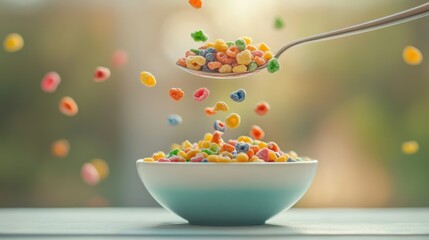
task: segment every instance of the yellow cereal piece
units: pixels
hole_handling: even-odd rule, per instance
[[[152,157],[153,159],[157,161],[157,160],[161,158],[165,158],[165,156],[166,156],[164,152],[160,151],[157,152],[152,155]]]
[[[229,128],[233,129],[238,127],[239,126],[241,122],[241,118],[238,114],[234,113],[232,113],[226,117],[225,121],[225,125]]]
[[[261,44],[260,42],[258,49],[264,52],[269,51],[270,51],[270,48],[266,44],[262,42]]]
[[[208,162],[217,162],[218,158],[218,156],[216,155],[209,155],[208,157],[207,155]]]
[[[249,160],[248,155],[242,152],[238,154],[237,153],[236,160],[238,162],[248,162]]]
[[[203,139],[206,141],[209,141],[209,143],[212,139],[213,135],[211,133],[207,133],[205,134]]]
[[[146,162],[154,162],[156,161],[152,158],[144,158],[143,161]]]
[[[207,42],[205,46],[208,48],[214,48],[215,47],[215,43],[209,42]]]
[[[141,83],[148,87],[154,87],[156,84],[156,80],[154,76],[151,73],[144,71],[143,70],[140,74],[140,79]]]
[[[274,161],[278,158],[277,157],[275,153],[276,152],[271,151],[269,153],[268,151],[268,156],[269,160]]]
[[[221,39],[217,39],[216,41],[215,39],[214,45],[214,49],[215,47],[216,51],[221,52],[226,52],[226,51],[228,48],[227,44]]]
[[[233,157],[233,156],[230,152],[226,151],[225,151],[221,152],[222,157],[223,156],[226,156],[230,158],[231,160]]]
[[[192,147],[192,143],[190,141],[186,140],[183,142],[182,141],[181,147],[182,149],[191,148]]]
[[[244,36],[240,38],[243,39],[246,43],[246,45],[248,45],[252,43],[252,38],[250,37]]]
[[[194,60],[197,64],[201,66],[205,65],[206,61],[206,59],[204,57],[200,56],[194,56]]]
[[[402,144],[402,152],[405,154],[414,154],[419,150],[419,146],[418,142],[414,141],[407,141]]]
[[[250,51],[254,51],[257,50],[256,46],[250,44],[246,46],[246,49]]]
[[[413,46],[408,46],[404,48],[403,51],[402,55],[405,62],[410,65],[418,65],[422,62],[423,58],[423,56],[420,50]]]
[[[219,156],[217,160],[217,162],[225,163],[229,163],[233,161],[230,160],[232,159],[226,156]]]
[[[109,167],[107,163],[102,159],[93,159],[91,162],[92,165],[94,166],[98,173],[100,177],[100,179],[106,179],[109,174]]]
[[[262,150],[262,148],[266,148],[268,146],[267,143],[266,143],[262,141],[261,142],[260,141],[258,145]]]
[[[210,141],[204,141],[202,144],[201,148],[209,148],[211,143]]]
[[[219,72],[222,73],[228,73],[232,72],[232,66],[228,64],[226,64],[222,65],[219,69]]]
[[[181,149],[181,145],[180,145],[176,143],[175,143],[171,145],[170,150],[173,150],[177,148],[177,149]]]
[[[237,54],[236,59],[238,64],[245,65],[249,65],[251,63],[252,59],[252,55],[250,51],[249,50],[245,50]]]
[[[252,137],[251,139],[249,136],[241,136],[236,140],[239,142],[253,143]]]
[[[187,157],[184,159],[189,159],[196,156],[196,154],[200,152],[200,150],[193,149],[187,152]]]
[[[260,159],[256,156],[252,156],[249,160],[249,162],[256,162]]]
[[[283,155],[279,157],[274,161],[279,162],[287,162],[289,158],[287,155]]]
[[[203,152],[196,155],[201,155],[204,157],[202,158],[207,158],[209,155],[207,153]]]
[[[12,34],[8,34],[4,40],[3,44],[5,51],[10,52],[14,52],[18,51],[22,49],[24,45],[24,41],[21,35],[17,33],[10,33]]]
[[[295,159],[298,158],[298,154],[297,153],[293,151],[289,151],[288,155],[291,157]]]
[[[187,156],[187,153],[183,151],[179,151],[178,154],[180,156],[184,158],[185,160]]]
[[[215,106],[215,111],[223,111],[225,112],[229,110],[229,106],[224,102],[222,101],[220,101],[216,103]]]
[[[245,72],[247,71],[247,67],[244,65],[236,65],[238,66],[234,66],[232,69],[232,72],[237,73]]]
[[[271,51],[266,51],[263,56],[263,58],[267,61],[271,59],[272,57],[273,59],[273,55]]]

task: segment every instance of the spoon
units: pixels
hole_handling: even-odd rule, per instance
[[[309,43],[318,41],[334,39],[358,34],[371,31],[418,19],[429,15],[429,3],[427,3],[416,7],[381,18],[348,27],[319,34],[307,37],[290,42],[277,51],[274,57],[277,58],[290,48],[305,43]],[[227,73],[207,72],[194,70],[178,65],[183,71],[202,77],[218,79],[227,79],[240,78],[252,75],[259,72],[267,67],[267,64],[259,67],[252,71],[237,73]]]

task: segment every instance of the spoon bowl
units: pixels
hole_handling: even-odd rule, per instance
[[[259,67],[252,71],[248,71],[239,73],[230,72],[232,73],[208,72],[190,69],[182,66],[176,63],[177,66],[184,71],[191,74],[201,77],[216,79],[236,79],[245,77],[253,75],[257,73],[266,68],[266,65],[262,66]]]

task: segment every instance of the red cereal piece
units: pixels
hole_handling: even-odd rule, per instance
[[[210,70],[214,70],[219,68],[222,67],[222,63],[217,61],[213,61],[215,62],[209,62],[207,65]]]
[[[216,111],[214,107],[206,107],[205,109],[205,113],[208,117],[209,116],[216,114]]]
[[[215,131],[213,134],[213,136],[211,142],[215,143],[219,145],[220,145],[222,141],[222,137],[223,133],[219,131]]]
[[[208,97],[210,93],[208,89],[203,87],[204,88],[200,88],[196,90],[193,94],[193,99],[198,102],[202,102],[203,101]]]
[[[180,58],[179,60],[178,58],[177,64],[183,67],[186,67],[187,66],[186,62],[186,58]]]
[[[262,102],[258,103],[255,109],[255,111],[258,115],[262,115],[261,116],[266,114],[270,109],[270,107],[268,103],[266,102]]]
[[[82,166],[81,171],[81,176],[84,181],[85,182],[89,185],[95,185],[100,181],[100,177],[97,170],[96,169],[91,163],[86,163]]]
[[[78,107],[75,101],[70,97],[68,97],[66,96],[61,99],[59,103],[59,110],[64,114],[68,116],[75,116],[78,112]]]
[[[170,158],[169,157],[170,162],[184,162],[186,161],[183,157],[179,156],[174,156]]]
[[[117,49],[112,55],[112,59],[111,62],[113,67],[121,67],[128,63],[128,56],[127,52],[121,49]]]
[[[258,126],[257,125],[253,125],[250,132],[250,136],[256,140],[260,140],[260,139],[264,138],[265,134],[263,130]]]
[[[110,76],[111,74],[110,69],[109,69],[105,67],[97,67],[94,74],[93,79],[96,82],[103,82],[107,80]]]
[[[61,81],[60,75],[56,72],[48,72],[43,78],[41,82],[41,89],[45,92],[51,93],[56,91],[57,88]]]
[[[203,160],[203,156],[202,155],[198,155],[193,157],[190,159],[190,162],[201,162]]]
[[[170,97],[175,101],[180,101],[184,96],[184,92],[179,88],[171,88],[169,92]]]
[[[202,6],[202,1],[200,0],[189,0],[189,4],[193,7],[197,9],[200,9]]]
[[[267,144],[267,148],[275,152],[279,152],[280,150],[279,146],[274,142],[270,142]]]
[[[235,146],[231,145],[231,144],[226,143],[222,145],[221,150],[224,151],[231,152],[235,150]]]
[[[267,148],[262,148],[264,149],[261,149],[255,154],[258,158],[263,160],[267,162],[269,161],[269,151],[271,151]]]
[[[249,159],[254,156],[254,151],[251,149],[249,149],[246,153]]]

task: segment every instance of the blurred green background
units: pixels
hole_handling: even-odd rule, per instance
[[[168,150],[172,142],[195,141],[211,130],[216,117],[224,119],[224,113],[207,118],[202,110],[220,100],[230,103],[229,93],[241,87],[249,93],[246,101],[231,107],[242,116],[242,127],[226,132],[225,139],[246,134],[254,123],[266,131],[266,140],[276,141],[283,149],[291,149],[319,160],[319,169],[313,185],[298,205],[302,207],[384,207],[429,206],[429,193],[426,186],[429,181],[429,126],[429,69],[426,59],[418,66],[406,65],[401,57],[404,46],[413,45],[429,56],[429,18],[423,19],[361,35],[296,47],[281,57],[281,71],[272,75],[266,72],[244,79],[224,81],[201,79],[187,74],[176,67],[175,62],[187,49],[199,46],[190,38],[190,32],[202,29],[213,39],[232,40],[242,36],[251,36],[255,42],[265,42],[275,50],[291,40],[373,19],[422,4],[427,1],[384,0],[370,1],[313,0],[265,1],[228,0],[204,1],[201,10],[191,8],[186,0],[176,1],[159,0],[99,1],[0,0],[0,39],[13,32],[21,33],[25,41],[24,49],[13,54],[0,49],[0,207],[120,206],[157,206],[139,180],[135,166],[136,160],[150,155],[157,150]],[[86,185],[80,177],[80,166],[94,158],[103,158],[110,164],[110,176],[95,187]],[[123,68],[111,68],[112,76],[107,82],[96,84],[91,77],[97,65],[111,67],[111,54],[118,49],[125,49],[130,60]],[[55,93],[50,94],[40,91],[40,79],[49,71],[58,71],[63,81]],[[66,117],[58,111],[58,101],[64,96],[72,96],[79,106],[79,114],[74,117]],[[63,159],[52,157],[50,150],[51,142],[61,138],[69,139],[71,147],[69,155]],[[204,86],[211,90],[211,97],[201,105],[193,102],[189,95],[196,89]],[[155,88],[146,88],[139,81],[139,73],[144,70],[153,73],[159,82]],[[415,155],[403,155],[400,144],[409,140],[419,141],[420,149]],[[272,109],[264,118],[254,114],[253,109],[258,101],[268,101]],[[184,100],[177,103],[170,100],[168,90],[172,87],[181,87],[187,94]],[[172,113],[182,114],[184,123],[176,127],[167,126],[167,116]],[[279,31],[273,27],[276,16],[285,20],[285,27]]]

